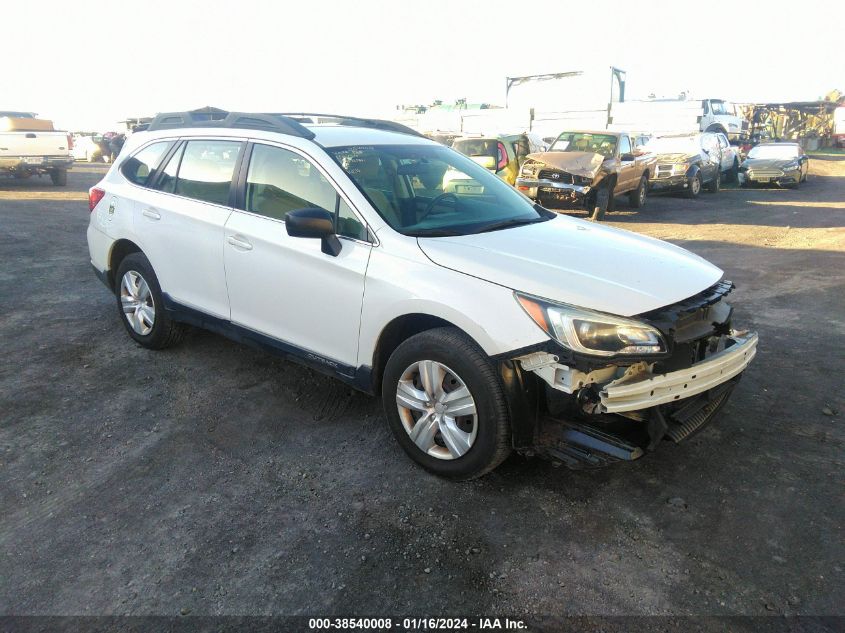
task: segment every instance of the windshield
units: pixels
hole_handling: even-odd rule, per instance
[[[464,235],[546,220],[551,216],[496,176],[470,159],[449,148],[433,145],[387,145],[383,146],[352,146],[326,149],[368,198],[384,220],[394,229],[406,235],[426,236]]]
[[[790,159],[799,157],[798,146],[789,144],[791,145],[758,145],[751,149],[747,157],[750,159]]]
[[[692,154],[700,153],[699,143],[697,137],[664,137],[650,140],[645,146],[646,151],[656,154],[671,154],[675,153]]]
[[[551,146],[549,151],[575,152],[574,151],[597,153],[602,155],[606,158],[614,157],[617,140],[615,136],[611,135],[574,132],[565,132],[560,134]]]

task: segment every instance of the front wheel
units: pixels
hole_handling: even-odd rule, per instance
[[[604,216],[607,210],[609,209],[612,197],[612,194],[610,185],[605,185],[600,187],[596,193],[593,206],[593,210],[589,218],[594,221],[600,221]]]
[[[686,192],[687,197],[691,199],[697,198],[701,191],[702,185],[701,176],[700,171],[696,171],[692,176],[688,177],[688,186]]]
[[[434,474],[452,479],[463,480],[479,477],[498,466],[510,453],[510,424],[505,397],[494,365],[474,341],[456,328],[448,327],[425,331],[406,340],[393,353],[387,362],[382,382],[383,405],[390,428],[400,445],[413,460]]]

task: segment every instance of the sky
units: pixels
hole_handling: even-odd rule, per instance
[[[19,52],[4,64],[0,94],[0,109],[33,111],[69,130],[117,130],[119,119],[211,105],[237,111],[313,111],[388,117],[398,104],[427,104],[436,99],[504,104],[505,77],[616,66],[627,71],[627,97],[667,96],[686,91],[695,96],[750,102],[813,100],[836,88],[845,91],[845,57],[843,53],[845,1],[792,1],[624,2],[587,0],[526,2],[424,0],[385,2],[370,0],[271,1],[245,0],[215,2],[42,0],[37,3],[15,2],[2,6],[4,50]]]

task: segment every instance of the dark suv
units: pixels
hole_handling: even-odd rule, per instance
[[[657,164],[651,184],[652,191],[683,191],[688,198],[696,198],[705,186],[710,193],[719,191],[721,184],[722,151],[716,134],[709,132],[695,134],[664,136],[650,140],[643,149],[657,156]]]

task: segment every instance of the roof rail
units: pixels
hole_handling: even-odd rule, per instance
[[[229,112],[211,107],[207,107],[191,111],[158,113],[145,130],[150,131],[186,128],[225,128],[250,129],[268,131],[309,139],[314,139],[315,133],[304,126],[297,120],[283,115],[255,113]]]
[[[313,124],[326,123],[330,123],[342,126],[350,126],[365,127],[421,137],[425,137],[421,133],[403,124],[388,120],[358,117],[352,116],[320,113],[299,112],[295,113],[272,113],[271,116],[278,116],[293,119],[301,122]]]

